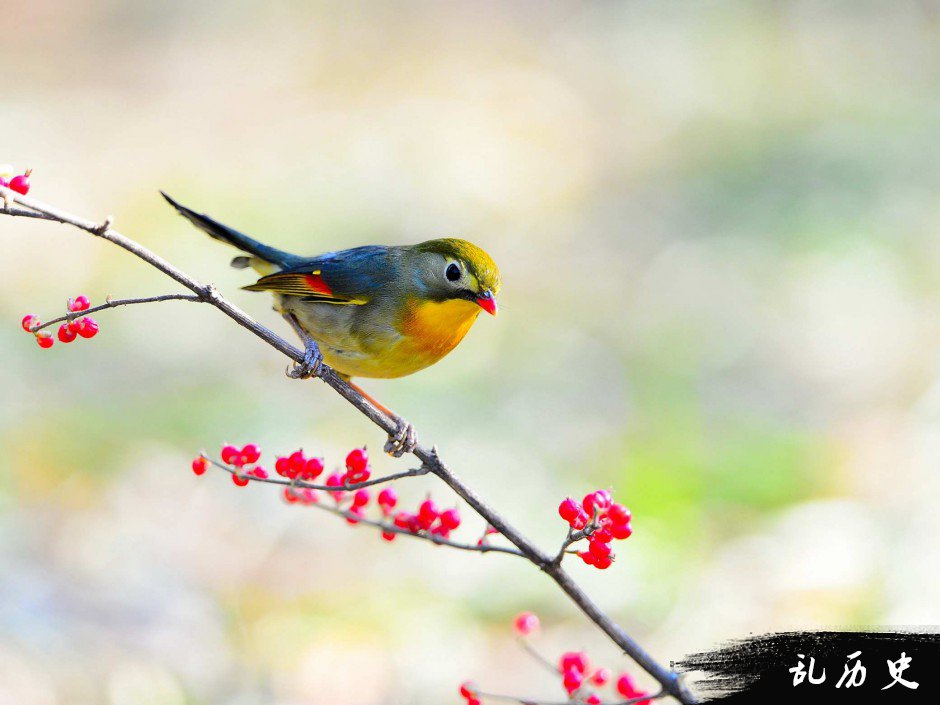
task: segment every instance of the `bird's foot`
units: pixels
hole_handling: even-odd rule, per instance
[[[390,434],[384,448],[385,452],[397,458],[407,453],[412,453],[417,446],[417,437],[413,425],[398,417],[396,431],[392,434]]]
[[[318,376],[323,362],[323,357],[316,342],[308,337],[305,341],[305,347],[304,358],[302,362],[296,362],[286,370],[286,375],[293,379],[306,379],[312,377]]]

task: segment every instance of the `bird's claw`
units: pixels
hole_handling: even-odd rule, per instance
[[[306,379],[312,377],[318,376],[323,362],[323,357],[316,342],[312,340],[306,340],[305,346],[304,358],[302,362],[296,362],[286,370],[286,375],[293,379]]]
[[[403,419],[399,418],[397,421],[396,431],[392,434],[390,434],[384,448],[385,452],[397,458],[407,453],[412,453],[417,446],[417,438],[414,426]]]

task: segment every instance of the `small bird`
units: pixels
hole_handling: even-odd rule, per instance
[[[493,259],[481,248],[463,239],[443,238],[405,246],[363,246],[304,258],[272,247],[181,205],[162,191],[164,198],[186,219],[215,239],[225,242],[247,253],[232,260],[232,267],[253,269],[262,277],[244,289],[251,291],[267,291],[273,293],[275,309],[284,316],[305,343],[305,359],[289,375],[300,378],[314,376],[323,361],[348,381],[353,377],[394,378],[409,375],[436,363],[460,343],[481,311],[497,315],[496,295],[502,285],[499,271]],[[417,443],[413,428],[351,382],[365,396],[399,424],[385,449],[396,457],[413,450]]]

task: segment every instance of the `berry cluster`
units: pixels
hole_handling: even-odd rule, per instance
[[[227,444],[222,447],[220,454],[223,464],[233,467],[232,480],[235,485],[242,487],[246,486],[251,479],[259,479],[263,480],[269,477],[267,470],[262,466],[257,464],[260,459],[261,451],[259,447],[252,442],[240,448],[233,445]],[[193,471],[200,476],[204,470],[204,465],[202,472],[197,470],[197,463],[205,458],[199,457],[193,463]]]
[[[448,539],[452,531],[460,527],[461,519],[457,507],[441,511],[430,497],[426,498],[414,513],[394,510],[398,504],[398,496],[394,487],[387,486],[378,493],[375,503],[381,513],[381,520],[372,522],[382,529],[382,538],[388,541],[394,540],[399,530],[430,538]],[[346,472],[332,472],[325,481],[326,492],[335,500],[335,512],[342,514],[350,524],[357,524],[367,517],[365,513],[372,500],[372,493],[365,487],[354,488],[356,484],[367,482],[372,475],[366,448],[356,448],[349,452],[345,461]],[[307,505],[320,503],[320,493],[317,488],[304,485],[318,479],[325,469],[323,458],[307,457],[301,449],[285,456],[277,456],[274,472],[291,482],[283,490],[284,499],[289,503]],[[232,481],[239,486],[245,486],[253,479],[267,480],[269,476],[266,468],[257,464],[261,456],[260,448],[256,444],[250,443],[241,448],[233,445],[223,445],[220,455],[223,464],[232,474]],[[204,475],[211,462],[204,456],[200,455],[192,461],[192,470],[197,475]]]
[[[277,456],[275,464],[275,470],[277,474],[291,480],[313,481],[322,474],[324,467],[323,459],[315,457],[307,458],[301,449],[288,456]]]
[[[427,535],[444,539],[448,539],[452,531],[458,529],[461,523],[461,518],[457,508],[451,508],[441,511],[429,495],[419,506],[417,512],[413,513],[402,511],[397,512],[393,518],[394,525],[413,534],[419,534],[423,532]]]
[[[580,531],[583,537],[588,539],[588,550],[579,552],[579,557],[587,564],[603,570],[609,567],[615,558],[610,545],[615,540],[624,540],[632,535],[630,511],[623,505],[613,502],[610,492],[603,490],[598,490],[585,496],[581,504],[569,497],[562,501],[558,509],[559,514],[569,525],[572,531]]]
[[[30,176],[33,170],[27,169],[23,174],[15,174],[14,168],[8,164],[2,164],[0,167],[0,186],[7,187],[16,192],[25,195],[29,192],[30,186]]]
[[[73,318],[61,324],[57,332],[58,340],[63,343],[71,343],[78,337],[89,339],[97,335],[99,327],[96,321],[88,315],[80,318]],[[33,314],[28,314],[21,320],[21,325],[24,331],[34,334],[40,347],[46,349],[51,348],[54,343],[54,338],[50,332],[38,329],[43,325],[39,317]],[[79,313],[88,310],[91,305],[88,297],[83,295],[68,300],[67,307],[69,314]]]
[[[641,698],[650,694],[637,688],[629,674],[623,673],[614,682],[612,671],[605,667],[592,668],[585,651],[570,651],[562,654],[557,663],[557,671],[561,678],[561,683],[571,703],[577,703],[585,705],[602,705],[603,701],[597,691],[612,684],[617,693],[625,699]],[[539,618],[531,612],[522,612],[513,621],[513,629],[518,636],[524,639],[539,630]],[[480,705],[483,696],[471,682],[464,682],[459,689],[459,693],[466,701],[467,705]],[[651,705],[652,699],[639,701],[637,705]],[[535,654],[530,645],[528,651]]]

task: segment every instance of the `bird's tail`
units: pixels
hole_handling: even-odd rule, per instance
[[[203,214],[199,214],[177,202],[161,190],[162,195],[177,211],[194,225],[213,238],[227,243],[253,256],[252,258],[236,257],[232,262],[233,267],[244,268],[253,264],[251,260],[255,258],[282,267],[290,266],[300,259],[298,256],[266,245]]]

